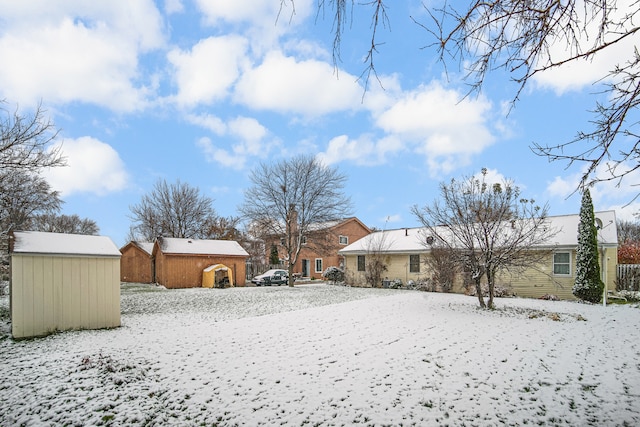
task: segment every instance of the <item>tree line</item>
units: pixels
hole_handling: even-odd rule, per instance
[[[187,183],[158,180],[148,194],[143,195],[139,203],[130,206],[130,240],[153,241],[158,237],[235,240],[241,243],[257,261],[265,259],[264,241],[275,236],[279,239],[289,271],[290,285],[293,286],[293,268],[307,237],[321,225],[352,214],[351,200],[343,193],[347,177],[337,169],[322,163],[313,155],[300,155],[287,159],[261,164],[250,173],[251,186],[245,191],[245,200],[239,207],[240,216],[222,217],[216,214],[212,199]],[[530,250],[549,240],[557,231],[547,226],[548,205],[541,206],[523,196],[512,180],[489,182],[485,168],[480,174],[441,183],[439,198],[422,207],[414,206],[412,212],[426,230],[423,245],[433,256],[427,261],[446,287],[455,270],[464,271],[473,281],[480,306],[492,309],[496,276],[503,271],[519,274],[540,264],[543,252]],[[94,221],[73,215],[58,215],[62,201],[40,174],[45,167],[63,167],[65,163],[61,151],[50,149],[49,145],[57,135],[52,124],[43,117],[44,111],[38,108],[32,117],[5,111],[5,119],[0,125],[2,139],[0,147],[0,222],[5,243],[7,233],[15,229],[87,234],[97,234],[99,230]],[[588,247],[592,239],[588,233],[594,228],[593,211],[588,188],[584,188],[580,225],[576,293],[582,299],[595,300],[602,290],[597,267],[597,247]],[[384,252],[384,242],[379,242],[379,248],[372,248],[367,267],[367,280],[377,284],[385,267],[382,258],[374,255]],[[619,226],[625,239],[638,238],[638,229],[622,222]],[[482,281],[488,284],[487,301],[483,298]],[[323,251],[322,242],[316,242],[317,250]],[[595,290],[590,286],[595,279]]]

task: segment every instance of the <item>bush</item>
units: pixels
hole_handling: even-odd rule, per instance
[[[617,296],[621,297],[626,298],[627,301],[632,302],[640,302],[640,292],[638,291],[627,291],[623,290],[623,291],[616,292]]]
[[[430,279],[420,279],[415,286],[415,289],[422,291],[431,292],[437,292],[437,286],[436,282]]]
[[[326,269],[323,273],[323,277],[328,280],[334,284],[341,282],[344,282],[345,278],[345,274],[343,270],[337,267],[333,266],[331,266]]]
[[[389,288],[394,289],[398,289],[403,287],[403,283],[401,279],[395,279],[389,283]]]
[[[494,297],[510,297],[514,296],[514,295],[510,287],[504,285],[496,284],[494,286]],[[486,284],[482,284],[482,292],[484,297],[488,297],[489,293],[488,284],[484,283]],[[469,296],[477,296],[475,286],[470,288],[469,289]]]

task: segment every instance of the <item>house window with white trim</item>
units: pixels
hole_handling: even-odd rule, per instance
[[[339,235],[339,244],[342,245],[348,245],[348,236]]]
[[[315,272],[317,273],[321,273],[323,272],[322,267],[322,259],[320,258],[316,258],[315,261]]]
[[[553,257],[553,274],[556,275],[567,275],[567,276],[571,274],[571,252],[554,252]]]
[[[420,255],[416,254],[417,255],[410,255],[409,258],[409,271],[412,273],[419,273],[420,271]]]

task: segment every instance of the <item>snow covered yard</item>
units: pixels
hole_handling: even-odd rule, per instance
[[[0,426],[28,425],[424,425],[640,425],[640,309],[629,305],[603,307],[576,303],[499,298],[496,311],[479,311],[475,297],[382,289],[359,289],[318,284],[295,287],[165,290],[149,286],[129,286],[122,290],[122,327],[111,330],[69,332],[17,342],[7,337],[8,297],[0,297],[0,417]]]

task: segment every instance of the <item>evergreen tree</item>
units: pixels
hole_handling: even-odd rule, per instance
[[[277,248],[275,244],[271,245],[271,250],[269,259],[269,263],[272,265],[278,265],[280,264],[279,255]]]
[[[578,244],[576,258],[576,279],[572,291],[575,296],[583,300],[595,303],[600,302],[604,288],[600,273],[600,268],[598,260],[597,231],[592,201],[588,187],[583,190],[582,202],[580,212],[580,222],[578,228]]]

